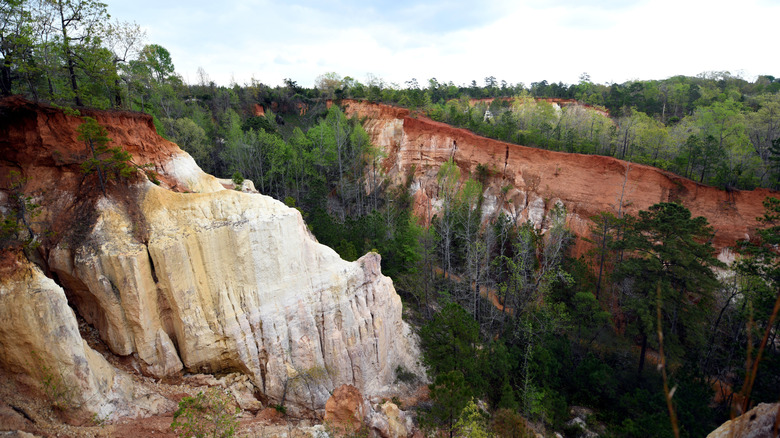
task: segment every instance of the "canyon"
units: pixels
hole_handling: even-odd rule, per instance
[[[564,153],[522,146],[481,137],[468,131],[437,122],[407,109],[353,100],[343,101],[346,115],[360,118],[373,143],[385,152],[382,164],[386,177],[394,184],[402,184],[411,176],[410,190],[414,198],[416,216],[427,224],[441,207],[437,175],[440,166],[451,158],[460,170],[462,182],[469,177],[476,178],[478,165],[488,170],[483,196],[483,217],[504,212],[517,223],[531,221],[537,229],[545,230],[550,222],[550,212],[557,205],[565,207],[567,226],[579,237],[589,237],[592,217],[601,212],[636,215],[638,211],[660,202],[679,202],[690,210],[693,216],[704,216],[715,231],[712,243],[719,252],[719,258],[726,263],[734,260],[733,247],[738,240],[751,238],[761,225],[756,219],[764,213],[763,200],[779,193],[766,189],[728,191],[697,183],[657,168],[603,156]],[[588,248],[587,242],[577,238],[573,254],[583,254]]]
[[[12,206],[11,193],[18,192],[39,206],[30,226],[38,238],[34,247],[0,250],[0,373],[77,415],[68,421],[83,422],[91,416],[110,422],[171,414],[181,396],[180,389],[159,390],[168,381],[227,382],[243,388],[241,408],[253,411],[286,401],[291,412],[323,412],[331,395],[346,387],[370,399],[408,395],[413,389],[396,383],[396,369],[401,368],[426,380],[415,335],[402,318],[403,306],[391,280],[380,272],[380,255],[371,252],[351,263],[315,240],[298,210],[256,192],[247,181],[243,191],[233,190],[233,183],[205,174],[185,151],[157,134],[151,116],[131,112],[82,110],[79,115],[16,97],[0,100],[0,208],[6,214]],[[347,115],[360,117],[374,144],[383,150],[382,173],[394,186],[409,182],[417,219],[427,225],[442,206],[437,177],[440,166],[451,159],[460,168],[462,181],[484,169],[483,218],[503,212],[517,223],[529,221],[542,232],[550,225],[555,206],[565,208],[567,225],[578,237],[589,237],[593,216],[603,211],[630,215],[659,202],[680,202],[696,216],[705,216],[714,229],[713,243],[722,261],[734,261],[733,244],[755,235],[766,197],[779,195],[771,190],[727,191],[699,184],[655,168],[606,157],[561,153],[495,141],[434,121],[407,109],[359,101],[342,101]],[[139,171],[129,178],[110,182],[104,196],[94,174],[85,175],[81,167],[88,151],[78,132],[84,115],[96,119],[115,144],[131,154],[133,164],[154,169],[159,186]],[[404,413],[377,415],[371,421],[408,432]],[[574,255],[585,254],[589,243],[575,239]],[[52,394],[52,381],[68,391]],[[0,398],[14,390],[0,387]],[[389,402],[381,411],[398,410]]]
[[[316,242],[298,211],[259,193],[243,193],[202,172],[190,156],[157,134],[151,116],[128,112],[82,110],[79,116],[17,98],[0,101],[0,185],[6,190],[0,202],[6,213],[11,206],[8,194],[16,190],[39,206],[30,225],[39,240],[25,252],[4,250],[0,278],[0,314],[5,320],[0,332],[0,369],[45,393],[52,379],[72,390],[62,404],[109,421],[173,411],[175,403],[132,380],[126,371],[111,364],[83,338],[84,327],[94,331],[109,354],[123,359],[137,374],[159,379],[198,373],[246,375],[264,406],[285,401],[292,410],[321,410],[333,390],[344,383],[356,386],[366,397],[399,394],[394,372],[399,366],[424,378],[415,337],[401,318],[402,305],[390,279],[381,274],[379,254],[369,253],[353,263],[342,260],[332,249]],[[140,170],[128,180],[109,181],[105,197],[94,174],[85,175],[81,170],[87,148],[78,131],[83,116],[93,117],[107,132],[112,144],[130,153],[134,164],[154,168],[160,185],[154,185]]]

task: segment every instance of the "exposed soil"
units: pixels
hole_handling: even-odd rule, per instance
[[[719,251],[732,247],[739,240],[753,235],[761,225],[756,219],[764,213],[763,200],[769,196],[780,197],[780,193],[766,189],[726,191],[692,181],[654,167],[627,162],[611,157],[558,152],[522,146],[478,136],[472,132],[435,121],[405,109],[360,101],[343,101],[348,116],[367,117],[364,125],[373,142],[387,153],[383,166],[389,178],[396,184],[400,184],[412,170],[420,189],[415,192],[415,212],[419,218],[430,218],[434,212],[430,211],[437,197],[436,173],[441,164],[452,158],[459,168],[463,179],[475,174],[478,164],[490,169],[485,192],[499,201],[498,208],[508,208],[512,202],[523,220],[527,219],[529,199],[542,200],[546,211],[559,201],[567,208],[569,228],[578,236],[586,237],[590,234],[591,217],[602,211],[633,214],[659,202],[679,202],[690,210],[693,216],[704,216],[715,231],[713,245]],[[574,251],[580,255],[588,249],[586,243],[577,238]]]

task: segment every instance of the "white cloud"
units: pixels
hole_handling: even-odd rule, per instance
[[[109,5],[109,12],[118,19],[137,22],[147,29],[150,41],[170,49],[176,69],[186,78],[193,81],[198,67],[203,67],[214,81],[227,85],[233,76],[238,83],[248,83],[252,78],[271,85],[280,84],[286,76],[309,87],[317,76],[329,70],[363,80],[369,72],[399,85],[415,76],[422,85],[431,77],[460,84],[493,76],[513,83],[541,81],[574,83],[582,72],[589,72],[594,82],[623,82],[630,79],[660,79],[677,74],[694,75],[706,70],[744,70],[747,75],[780,74],[780,60],[768,52],[775,39],[773,22],[780,14],[779,0],[748,0],[738,5],[720,0],[704,2],[689,0],[545,0],[469,2],[461,1],[362,0],[274,2],[265,0],[189,1],[116,0]]]

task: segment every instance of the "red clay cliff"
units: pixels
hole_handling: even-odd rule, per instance
[[[633,214],[656,203],[676,201],[690,209],[693,215],[706,217],[715,230],[714,244],[725,261],[730,259],[729,248],[738,240],[751,236],[760,225],[755,219],[764,213],[762,202],[767,196],[780,196],[777,192],[765,189],[726,191],[692,181],[653,167],[627,162],[610,157],[557,152],[521,146],[478,136],[468,131],[435,121],[401,108],[358,101],[345,101],[347,115],[356,115],[367,118],[364,124],[374,143],[387,153],[383,166],[388,178],[398,184],[414,168],[413,188],[416,214],[426,222],[436,210],[437,200],[436,173],[440,165],[450,158],[460,167],[462,179],[475,174],[479,164],[489,167],[490,174],[484,194],[486,215],[502,210],[519,221],[530,220],[538,227],[544,228],[546,215],[558,201],[566,207],[569,226],[578,236],[587,236],[591,217],[602,211]]]

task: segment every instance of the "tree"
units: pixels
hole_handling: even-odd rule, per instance
[[[14,75],[24,61],[25,54],[32,47],[32,31],[33,23],[30,11],[25,7],[26,0],[5,0],[0,5],[0,54],[1,58],[0,63],[0,95],[7,96],[12,94]]]
[[[140,53],[140,61],[144,63],[150,71],[155,80],[160,84],[165,82],[169,76],[175,72],[174,67],[170,53],[166,48],[156,44],[151,44],[143,47]]]
[[[486,416],[476,403],[471,399],[462,410],[454,428],[457,432],[457,437],[487,438],[490,436],[487,425]]]
[[[157,183],[156,175],[147,169],[153,167],[151,163],[141,166],[132,162],[132,155],[120,146],[111,147],[107,145],[112,141],[107,135],[107,131],[92,117],[83,117],[84,121],[77,129],[79,140],[84,142],[87,147],[88,156],[81,165],[82,171],[87,174],[97,171],[101,190],[104,196],[107,194],[106,187],[106,182],[117,177],[128,178],[135,174],[138,170],[143,170],[152,182]]]
[[[767,167],[771,168],[775,167],[776,161],[775,147],[773,145],[780,137],[780,94],[763,95],[757,99],[760,107],[757,111],[746,114],[746,130],[751,143],[756,153]],[[776,174],[776,169],[772,169]]]
[[[608,257],[614,249],[617,235],[621,221],[613,214],[609,212],[601,212],[591,218],[592,224],[590,228],[590,238],[584,239],[595,246],[591,251],[598,266],[598,273],[595,294],[595,298],[598,299],[600,294],[603,278]]]
[[[565,222],[566,212],[562,205],[557,205],[549,212],[549,229],[543,234],[529,221],[521,224],[511,231],[511,247],[503,249],[493,261],[493,267],[499,271],[501,276],[498,285],[499,295],[503,300],[503,308],[511,308],[516,317],[525,314],[528,310],[537,308],[545,302],[546,297],[556,284],[568,284],[572,281],[571,277],[563,268],[562,262],[566,251],[572,239],[572,235]],[[496,223],[500,229],[506,226],[505,218]]]
[[[455,230],[455,198],[459,190],[460,169],[451,157],[447,162],[441,165],[438,172],[437,177],[439,192],[439,197],[442,201],[442,208],[437,218],[436,225],[441,238],[440,242],[442,246],[443,267],[445,276],[452,271],[452,247]]]
[[[724,265],[716,259],[711,242],[713,231],[704,217],[692,218],[689,210],[678,203],[659,203],[639,212],[638,216],[626,216],[624,236],[618,246],[628,254],[615,273],[623,288],[623,306],[634,332],[639,336],[641,344],[638,373],[643,371],[649,336],[657,331],[655,314],[659,305],[666,325],[662,327],[666,346],[674,345],[686,347],[690,355],[695,355],[702,342],[701,324],[711,302],[713,292],[720,285],[712,268]],[[657,302],[657,292],[660,288],[661,300]]]
[[[480,367],[480,348],[479,327],[475,320],[459,305],[454,303],[449,303],[427,324],[420,330],[421,343],[424,350],[423,361],[433,374],[438,375],[457,370],[465,380],[470,388],[481,389],[483,385],[482,374]]]
[[[479,319],[480,283],[484,274],[484,254],[486,250],[484,243],[480,239],[482,192],[482,184],[470,178],[465,183],[457,196],[456,204],[459,225],[457,234],[460,243],[464,246],[465,253],[466,289],[471,292],[473,285],[473,293],[468,301],[470,313]]]
[[[95,0],[51,0],[47,4],[53,8],[55,19],[54,29],[58,32],[56,42],[59,47],[64,58],[75,105],[82,106],[82,99],[77,78],[77,70],[84,67],[80,62],[79,49],[86,47],[96,47],[99,43],[101,26],[109,17],[106,4]]]
[[[314,86],[322,93],[322,96],[328,99],[332,99],[336,96],[336,92],[341,90],[343,83],[343,81],[340,75],[334,72],[328,72],[318,76],[315,80]]]
[[[115,22],[109,23],[105,26],[103,33],[105,34],[105,43],[112,56],[113,69],[116,73],[120,70],[127,72],[129,68],[129,63],[133,58],[137,58],[140,54],[141,46],[146,37],[146,33],[137,23],[121,22],[117,20]],[[120,91],[120,79],[119,75],[115,74],[115,89],[114,104],[117,108],[122,106],[122,95]]]
[[[780,136],[773,141],[769,149],[769,168],[774,174],[774,182],[772,183],[772,187],[777,188],[780,184]]]
[[[207,163],[210,152],[207,142],[207,138],[205,130],[189,118],[184,117],[177,119],[163,119],[161,120],[166,128],[166,137],[190,154],[200,166],[205,167],[205,163]]]
[[[112,141],[107,135],[107,131],[93,118],[85,117],[84,122],[78,129],[79,134],[78,139],[85,142],[90,156],[82,165],[82,171],[87,174],[92,172],[93,168],[97,170],[100,186],[104,196],[106,195],[105,180],[104,171],[105,164],[100,156],[108,152],[107,144]]]
[[[449,372],[437,375],[433,383],[429,385],[430,392],[430,396],[434,403],[431,409],[430,415],[435,422],[445,425],[450,437],[453,438],[455,423],[459,416],[470,399],[472,395],[463,375],[460,371],[454,370]]]
[[[747,336],[745,344],[747,351],[747,368],[742,390],[744,401],[743,409],[747,409],[751,399],[757,401],[767,401],[776,397],[769,388],[776,388],[780,382],[780,350],[777,345],[777,337],[780,330],[780,260],[777,249],[780,242],[780,199],[769,197],[764,200],[765,214],[758,220],[767,226],[759,231],[757,238],[750,241],[739,241],[738,251],[745,257],[737,263],[737,270],[745,279],[739,299],[750,306],[750,314],[743,317],[747,326]]]

